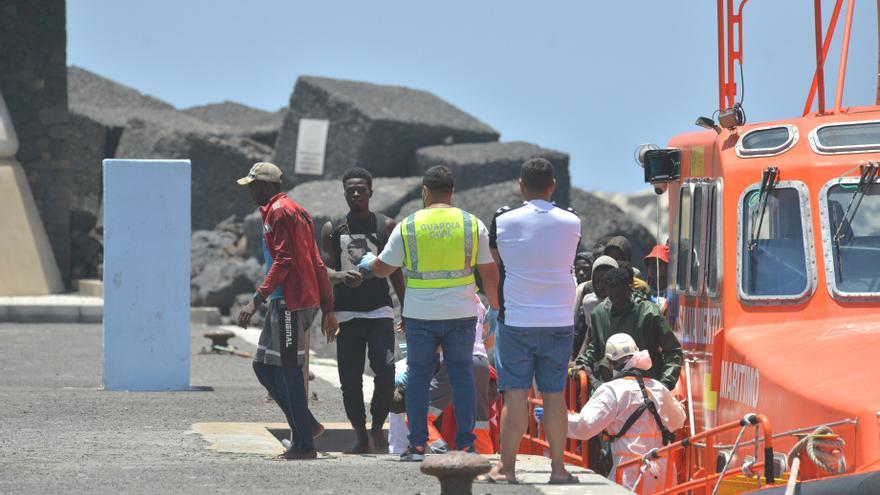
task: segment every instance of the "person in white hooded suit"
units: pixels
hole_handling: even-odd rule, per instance
[[[640,351],[632,338],[628,334],[619,333],[609,337],[606,346],[606,357],[613,370],[614,379],[599,386],[579,413],[568,413],[568,437],[579,439],[589,439],[605,430],[612,439],[611,450],[613,462],[609,477],[615,479],[618,465],[623,461],[641,457],[652,450],[664,446],[663,433],[658,424],[658,418],[669,433],[682,428],[686,418],[684,407],[661,382],[641,373],[651,368],[651,359],[647,350]],[[665,460],[654,461],[653,469],[647,469],[643,475],[636,492],[646,494],[654,493],[662,484],[665,474]],[[632,490],[639,479],[640,464],[623,471],[622,485]],[[646,401],[646,396],[653,404],[657,414],[653,413]],[[640,380],[644,387],[644,394],[640,384]],[[641,407],[641,413],[635,414]],[[629,422],[629,428],[624,427]]]

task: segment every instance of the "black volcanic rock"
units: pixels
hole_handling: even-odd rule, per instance
[[[130,119],[135,118],[160,124],[164,127],[171,127],[189,131],[218,132],[218,128],[206,123],[199,119],[176,110],[171,104],[150,96],[84,69],[72,66],[68,68],[68,99],[71,112],[87,117],[109,128],[123,128]]]
[[[116,158],[171,159],[190,159],[192,167],[192,229],[209,229],[230,215],[244,216],[253,210],[253,203],[246,188],[239,186],[235,180],[246,175],[253,163],[268,160],[272,150],[267,146],[242,136],[221,134],[204,134],[165,127],[155,123],[134,119],[127,124],[116,151]]]
[[[262,276],[262,268],[256,258],[249,258],[245,260],[238,258],[226,260],[217,259],[209,261],[197,275],[191,278],[191,305],[196,306],[217,306],[223,314],[229,314],[229,309],[238,294],[248,292],[252,293],[256,285]]]
[[[201,230],[193,232],[191,247],[191,305],[196,306],[216,306],[226,315],[238,294],[246,292],[252,293],[256,285],[262,279],[263,271],[257,258],[244,258],[240,256],[240,233],[227,231],[222,223],[214,230]]]
[[[446,165],[452,170],[457,192],[485,185],[518,180],[522,163],[530,158],[545,158],[554,165],[557,183],[557,187],[554,199],[561,205],[568,205],[570,184],[569,171],[569,154],[540,147],[531,143],[516,141],[518,142],[496,142],[469,144],[439,145],[422,148],[416,152],[416,168],[412,175],[422,174],[429,168],[436,165]]]
[[[239,255],[237,246],[236,245],[238,237],[235,233],[215,230],[197,230],[192,233],[191,248],[191,277],[198,275],[210,261],[217,259],[227,260],[235,257]]]
[[[176,110],[171,104],[150,96],[143,94],[136,90],[79,67],[72,66],[68,68],[68,98],[71,109],[80,111],[87,114],[91,111],[95,111],[94,118],[99,118],[101,112],[107,112],[111,110],[122,110],[126,111],[137,110],[172,111]],[[116,124],[123,125],[130,116],[119,116]]]
[[[575,187],[571,192],[571,206],[580,214],[582,221],[582,244],[585,249],[591,249],[597,242],[613,236],[621,235],[627,237],[631,244],[632,260],[634,265],[644,273],[645,269],[643,259],[650,251],[656,243],[655,237],[639,222],[616,206],[590,193]]]
[[[226,132],[226,128],[213,125],[178,111],[170,104],[81,68],[68,67],[68,99],[70,108],[71,134],[69,143],[71,166],[74,171],[71,188],[73,200],[72,209],[87,211],[95,215],[99,215],[102,189],[102,159],[109,158],[191,158],[195,150],[200,148],[182,137],[201,135],[201,142],[219,139],[213,136]],[[211,162],[226,163],[230,154],[245,155],[248,159],[235,161],[240,168],[231,173],[230,180],[242,176],[253,163],[250,158],[268,159],[272,150],[263,146],[254,155],[249,150],[257,148],[245,142],[240,150],[233,152],[227,149],[237,146],[242,138],[228,138],[215,157],[208,157]],[[202,222],[204,205],[196,202],[196,191],[204,188],[196,185],[207,182],[209,186],[220,181],[215,166],[206,177],[199,176],[203,163],[193,162],[193,190],[194,228],[211,228],[218,220],[236,211],[220,212],[209,215],[208,221]],[[207,156],[213,152],[207,150],[197,156]],[[243,214],[250,210],[249,206],[237,212]]]
[[[402,87],[317,77],[303,76],[298,79],[290,101],[290,107],[275,146],[274,162],[290,177],[294,177],[296,182],[326,178],[340,178],[349,167],[360,166],[368,169],[376,176],[409,176],[414,166],[414,153],[418,148],[438,144],[496,141],[500,135],[497,131],[447,102],[428,92]],[[323,176],[294,174],[299,123],[301,118],[326,119],[329,123]]]
[[[269,112],[231,101],[190,107],[182,110],[181,112],[195,117],[208,123],[243,129],[264,126],[275,126],[280,127],[284,116],[284,108],[274,112]]]
[[[226,127],[240,134],[269,146],[274,146],[279,131],[283,122],[286,109],[281,109],[275,112],[269,112],[230,101],[219,103],[196,106],[184,109],[181,112],[213,125]]]
[[[71,112],[69,116],[70,131],[68,145],[72,173],[70,185],[71,211],[83,211],[95,216],[99,214],[102,198],[102,162],[107,155],[108,140],[110,136],[107,127],[83,115]]]
[[[101,188],[101,162],[103,158],[190,159],[192,163],[192,229],[212,229],[217,222],[231,215],[242,217],[253,210],[253,205],[246,191],[234,183],[235,179],[244,176],[254,162],[271,160],[272,148],[259,139],[273,143],[282,119],[280,112],[266,112],[231,102],[190,108],[180,112],[169,104],[81,68],[68,67],[68,94],[71,113],[71,162],[75,172],[72,187],[74,200],[73,209],[81,209],[99,215]]]
[[[68,148],[73,171],[71,193],[73,210],[83,210],[98,215],[102,189],[102,159],[113,157],[122,131],[129,119],[136,117],[166,123],[174,120],[174,116],[177,112],[172,105],[79,67],[72,66],[67,68],[68,82],[68,102],[70,113]],[[204,123],[184,115],[185,120],[181,125],[191,124],[199,128]]]

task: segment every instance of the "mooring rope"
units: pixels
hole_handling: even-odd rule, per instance
[[[832,438],[823,438],[834,434],[829,426],[821,426],[797,442],[788,454],[788,462],[790,466],[795,457],[805,450],[810,460],[821,469],[832,474],[843,474],[846,470],[846,463],[842,448],[847,444],[839,435]]]

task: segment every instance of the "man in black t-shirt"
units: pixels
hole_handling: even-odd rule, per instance
[[[387,279],[360,273],[356,267],[365,253],[381,253],[396,223],[382,214],[369,211],[369,202],[372,195],[372,175],[364,168],[351,168],[342,178],[345,198],[350,210],[346,216],[328,221],[322,228],[322,247],[334,296],[334,311],[340,327],[337,343],[338,369],[346,414],[357,435],[356,443],[346,453],[360,454],[368,452],[371,438],[375,451],[384,452],[389,447],[382,428],[388,414],[394,390],[394,312]],[[374,375],[374,390],[370,408],[372,424],[369,436],[366,428],[366,416],[363,393],[363,375],[366,353]],[[398,270],[389,277],[399,300],[403,305],[405,286],[402,272]]]

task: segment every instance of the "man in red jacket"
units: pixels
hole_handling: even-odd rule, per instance
[[[239,185],[248,185],[252,199],[259,205],[263,223],[263,248],[268,268],[264,281],[257,289],[252,300],[239,314],[238,324],[246,329],[252,316],[264,302],[268,302],[268,308],[253,365],[257,377],[285,414],[292,431],[296,433],[294,443],[279,459],[313,459],[317,457],[312,435],[313,418],[308,408],[303,375],[303,365],[308,356],[305,347],[305,334],[309,329],[319,306],[322,312],[322,330],[329,341],[334,340],[338,325],[333,313],[333,300],[327,273],[315,240],[312,221],[307,211],[281,191],[282,171],[275,165],[265,161],[254,164],[247,176],[238,180]]]

